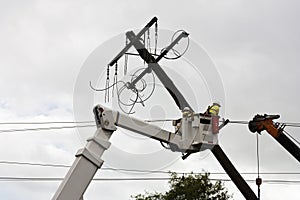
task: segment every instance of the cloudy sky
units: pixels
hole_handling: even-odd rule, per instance
[[[300,71],[299,64],[300,42],[299,11],[300,2],[291,0],[255,1],[230,0],[226,1],[207,0],[177,1],[88,1],[1,1],[0,2],[0,92],[0,122],[30,122],[53,121],[93,120],[92,105],[82,101],[80,109],[87,105],[83,114],[74,111],[85,94],[78,93],[78,87],[89,87],[80,85],[82,76],[87,80],[93,80],[101,86],[99,81],[106,66],[99,64],[99,70],[85,74],[85,70],[91,59],[112,41],[114,45],[106,51],[118,53],[126,41],[118,37],[129,30],[141,28],[154,16],[158,16],[160,28],[173,31],[183,29],[190,33],[191,40],[206,50],[207,56],[214,65],[213,72],[218,72],[223,90],[219,91],[222,107],[222,117],[234,120],[249,120],[257,113],[281,114],[281,122],[299,122],[299,96],[300,86],[298,78]],[[83,130],[67,129],[43,131],[9,132],[2,132],[0,136],[0,177],[64,177],[68,168],[62,168],[7,164],[3,161],[16,162],[45,163],[71,165],[76,151],[84,145],[84,138],[93,134],[96,128],[88,128]],[[112,138],[113,148],[104,154],[105,167],[189,172],[194,171],[225,172],[212,154],[206,151],[191,156],[183,162],[179,154],[168,152],[157,143],[121,130]],[[228,156],[240,172],[256,172],[256,136],[249,132],[247,126],[230,124],[219,135],[220,144]],[[129,199],[130,195],[150,191],[167,191],[167,181],[114,181],[104,182],[98,181],[91,184],[85,195],[85,199]],[[267,134],[263,133],[259,138],[260,144],[260,162],[261,172],[299,172],[299,163]],[[14,200],[19,199],[50,199],[59,185],[60,181],[0,181],[0,199]],[[159,86],[153,97],[164,99],[160,105],[157,101],[149,101],[145,110],[137,109],[137,116],[146,118],[173,117],[179,112],[175,106],[162,104],[167,102],[169,97]],[[272,184],[264,183],[261,187],[262,199],[294,199],[299,196],[300,184]],[[213,91],[201,90],[206,87],[195,84],[199,80],[201,85],[211,79],[199,68],[202,74],[197,81],[192,77],[186,78],[193,89],[191,94],[185,91],[190,99],[196,98],[198,112],[205,110],[210,99],[215,97]],[[162,177],[166,174],[139,174],[105,170],[100,172],[95,176],[108,178],[133,177]],[[264,180],[299,180],[299,175],[261,175]],[[171,75],[181,75],[175,82],[180,87],[183,78],[179,68],[173,68],[166,62],[165,64]],[[1,125],[0,130],[42,127],[42,125]],[[227,182],[226,186],[235,199],[243,199],[233,183]],[[300,141],[299,129],[285,128],[292,135]],[[103,102],[102,94],[96,96],[92,103]],[[115,56],[108,53],[97,59],[107,63],[106,56]],[[212,175],[212,178],[229,178],[225,175]],[[252,189],[258,191],[254,182],[248,182]],[[247,175],[245,179],[255,180],[256,175]],[[117,43],[121,41],[119,49]]]

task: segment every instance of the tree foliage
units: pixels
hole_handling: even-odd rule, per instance
[[[185,176],[180,177],[175,173],[171,173],[171,177],[169,182],[170,188],[168,192],[162,193],[150,193],[146,192],[146,194],[139,194],[135,196],[131,196],[136,200],[227,200],[231,198],[231,195],[229,195],[227,189],[223,185],[222,181],[217,181],[214,183],[211,182],[209,178],[209,173],[201,174],[192,174]]]

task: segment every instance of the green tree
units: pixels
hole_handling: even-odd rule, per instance
[[[222,181],[217,181],[213,184],[209,178],[209,173],[201,174],[192,174],[185,176],[180,177],[175,173],[171,173],[171,177],[169,182],[170,190],[164,193],[150,193],[146,192],[146,194],[139,194],[135,196],[130,196],[136,200],[229,200],[232,196],[228,194],[227,188],[224,188]]]

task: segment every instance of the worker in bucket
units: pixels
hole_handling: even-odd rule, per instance
[[[221,106],[219,102],[214,102],[210,107],[209,105],[205,113],[206,115],[217,116],[219,115],[219,111]]]

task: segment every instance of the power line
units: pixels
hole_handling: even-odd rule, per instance
[[[231,120],[227,123],[238,124],[247,124],[250,122],[246,121],[231,121]]]
[[[284,130],[283,132],[285,133],[291,138],[299,145],[300,145],[300,142],[290,134],[286,131]]]
[[[102,170],[119,171],[127,172],[142,173],[149,173],[156,174],[154,173],[161,174],[169,174],[170,172],[174,172],[178,174],[186,174],[184,175],[193,174],[202,174],[205,172],[185,172],[173,171],[153,170],[146,170],[132,169],[116,168],[108,167],[104,167],[100,169]],[[61,164],[38,163],[27,162],[9,161],[8,161],[0,161],[0,164],[17,165],[26,165],[33,166],[48,167],[67,168],[71,167],[71,165]],[[300,172],[260,172],[260,174],[269,175],[300,175]],[[209,174],[214,175],[225,175],[228,173],[222,172],[209,172]],[[243,172],[240,174],[249,175],[253,175],[258,173],[256,172]]]
[[[291,127],[300,127],[300,124],[285,124],[286,126]]]
[[[95,123],[95,121],[43,121],[39,122],[27,121],[21,121],[17,122],[0,122],[0,125],[23,125],[40,124],[70,124],[75,123],[73,124],[89,123]]]
[[[0,126],[2,124],[35,124],[39,123],[43,124],[60,123],[92,123],[95,121],[91,120],[84,120],[80,121],[16,121],[0,122]],[[169,118],[170,119],[147,119],[144,121],[170,121],[175,120],[177,119],[173,119]],[[230,123],[247,123],[250,121],[244,120],[230,120]],[[300,125],[300,122],[278,122],[281,123],[293,125]]]
[[[0,164],[16,165],[25,165],[34,166],[49,167],[54,167],[67,168],[71,167],[70,165],[58,164],[41,163],[39,163],[26,162],[10,161],[0,161]]]
[[[28,121],[24,121],[12,122],[14,121],[6,122],[0,122],[0,125],[35,125],[40,124],[38,125],[45,124],[87,124],[93,126],[91,125],[95,123],[96,122],[87,120],[85,121],[44,121],[40,122]],[[175,119],[150,119],[146,120],[143,121],[147,122],[163,122],[172,121]],[[292,123],[286,122],[278,122],[281,124],[285,124],[286,126],[293,127],[300,127],[300,123],[296,122],[290,122]],[[249,123],[248,121],[240,120],[231,120],[227,123],[236,124],[243,124],[245,125]],[[81,125],[77,126],[73,125],[75,126],[60,127],[63,128],[69,128],[84,127]],[[45,127],[48,129],[55,129],[58,127]],[[10,132],[12,131],[7,131],[10,130],[15,130],[13,129],[4,130],[0,130],[0,132],[6,131]],[[36,128],[39,129],[45,129],[43,128]],[[24,130],[22,129],[18,130],[20,131]]]
[[[64,126],[48,127],[44,127],[32,128],[16,129],[4,129],[0,130],[0,133],[15,132],[33,131],[37,131],[50,130],[65,129],[82,128],[90,127],[94,127],[97,125],[77,125],[73,126]]]
[[[143,121],[147,122],[161,122],[174,121],[174,119],[150,119],[146,120]]]
[[[75,125],[73,126],[64,126],[46,127],[29,128],[17,129],[0,129],[0,133],[16,132],[33,131],[40,131],[51,130],[66,129],[81,128],[94,127],[97,125]],[[241,124],[246,124],[246,122],[240,121],[239,121],[228,122],[230,123]],[[162,120],[160,120],[155,120],[155,122],[158,122]],[[47,122],[43,122],[43,124],[47,124]],[[300,127],[300,125],[298,126],[292,126],[294,127]],[[49,124],[51,123],[50,121]],[[81,122],[84,123],[86,122]],[[152,122],[154,122],[153,120]],[[78,123],[77,121],[76,123]],[[291,126],[293,125],[289,125]]]
[[[300,127],[300,123],[295,123],[281,122],[277,122],[280,124],[285,124],[285,126],[289,127],[293,127],[297,128]],[[248,121],[231,121],[231,119],[228,123],[235,124],[239,124],[246,125],[250,122]]]
[[[16,121],[0,122],[0,125],[18,125],[35,124],[68,124],[75,123],[73,124],[90,123],[94,123],[94,121],[88,120],[85,120],[81,121],[39,121]],[[145,122],[155,122],[172,121],[177,119],[146,119]],[[293,126],[300,127],[300,122],[277,122],[281,124],[286,124],[286,126]],[[230,120],[229,123],[236,124],[248,124],[249,122],[250,121],[242,120]]]
[[[42,182],[57,181],[61,181],[64,179],[61,177],[0,177],[0,182]],[[132,177],[120,178],[114,177],[116,178],[94,178],[93,181],[143,181],[167,181],[171,179],[170,177]],[[269,179],[271,180],[267,180],[263,181],[266,183],[275,184],[300,184],[300,180],[279,180]],[[232,180],[230,179],[223,179],[211,178],[208,180],[213,181],[232,182]],[[256,180],[252,180],[248,179],[247,182],[253,182]],[[181,177],[177,178],[181,180]]]
[[[259,153],[259,137],[257,133],[256,136],[256,146],[257,162],[257,172],[256,185],[258,186],[258,190],[257,197],[258,195],[258,200],[260,200],[260,186],[262,182],[262,179],[260,177],[260,166],[259,162],[260,164]]]

